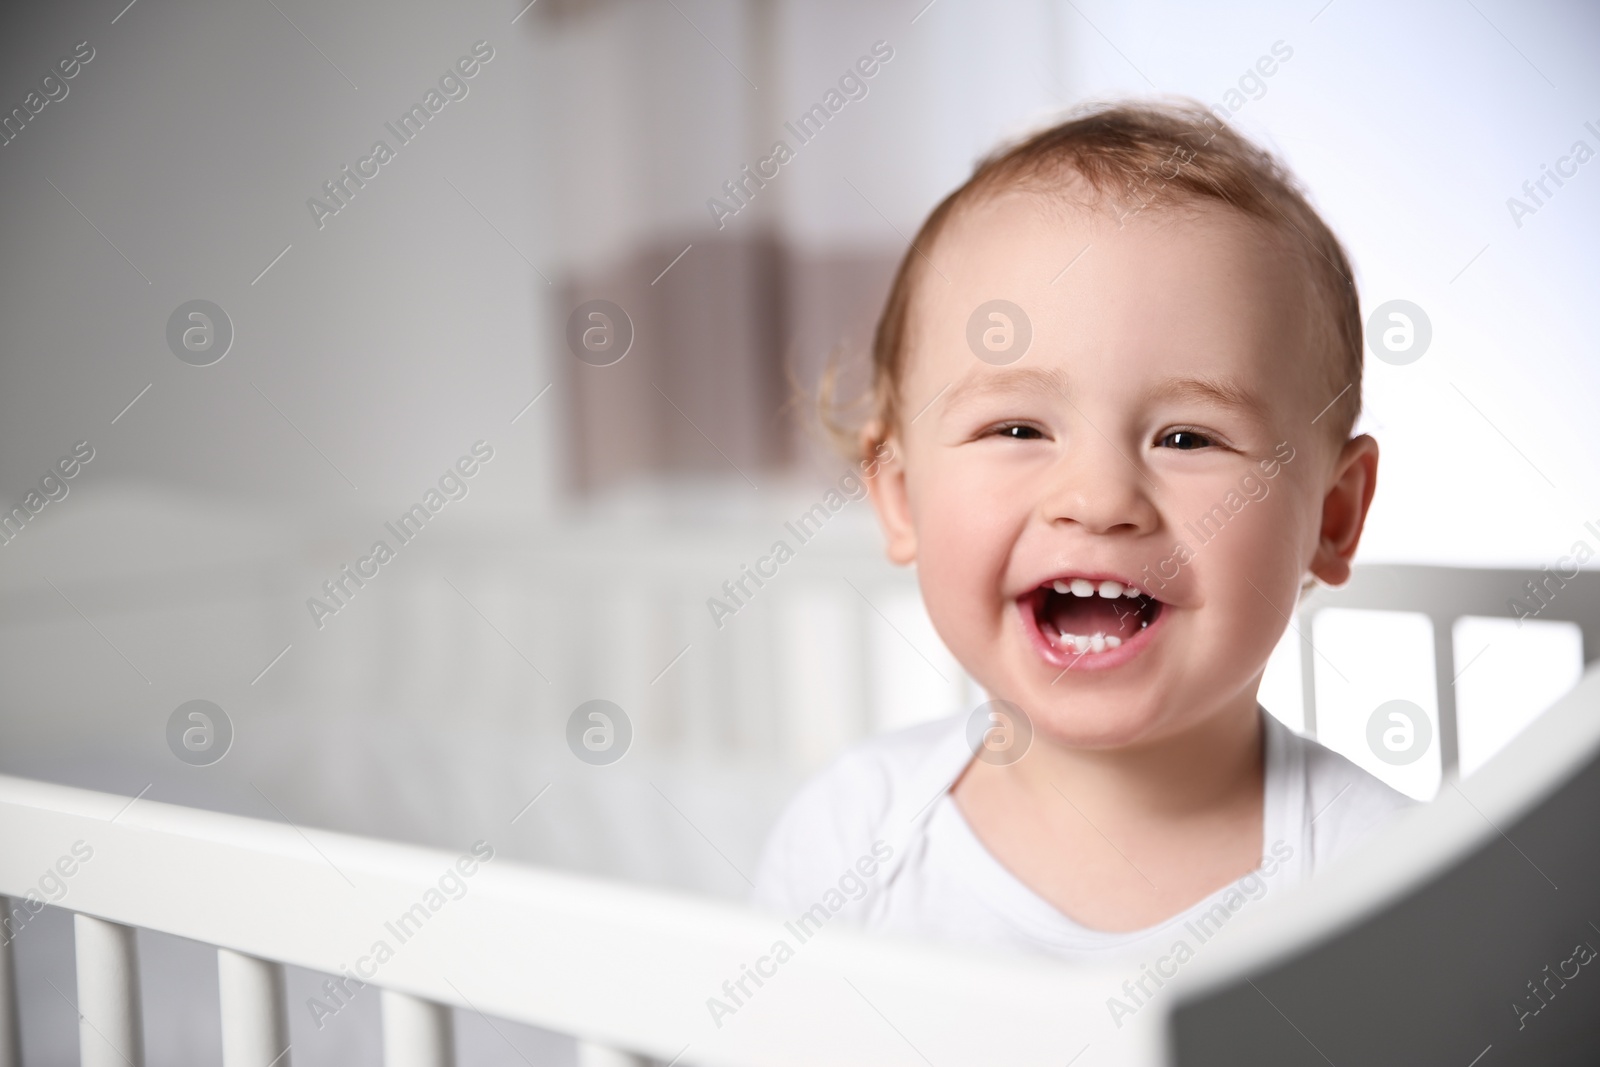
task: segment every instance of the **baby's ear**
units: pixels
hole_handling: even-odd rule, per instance
[[[1331,586],[1341,586],[1349,579],[1352,559],[1357,548],[1375,490],[1379,451],[1377,443],[1370,435],[1360,435],[1345,444],[1334,466],[1331,483],[1323,499],[1319,541],[1309,569],[1316,578]]]
[[[916,560],[916,534],[911,518],[901,446],[897,439],[883,433],[878,423],[874,422],[864,427],[860,436],[861,466],[875,511],[886,538],[886,553],[891,562],[907,566]]]

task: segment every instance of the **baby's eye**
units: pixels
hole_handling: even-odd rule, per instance
[[[1162,437],[1158,442],[1158,447],[1172,448],[1182,450],[1190,450],[1208,447],[1216,444],[1212,439],[1194,431],[1181,430],[1171,432]]]
[[[995,428],[992,432],[994,435],[1016,440],[1034,440],[1043,438],[1042,432],[1034,426],[1023,424],[1006,424]]]

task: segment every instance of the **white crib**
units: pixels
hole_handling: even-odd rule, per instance
[[[80,839],[93,847],[63,903],[75,910],[82,1064],[98,1067],[141,1063],[138,986],[132,926],[147,927],[218,945],[225,1057],[227,1067],[262,1067],[291,1061],[281,961],[347,978],[357,966],[382,990],[385,1063],[405,1067],[440,1067],[453,1062],[450,1006],[580,1036],[587,1065],[643,1063],[642,1055],[684,1063],[793,1063],[917,1062],[894,1028],[916,1034],[916,1043],[967,1063],[994,1052],[1010,1063],[1043,1062],[1071,1036],[1070,1015],[979,1041],[963,1027],[973,1017],[1046,1019],[1061,1003],[1094,1003],[1089,977],[1044,965],[975,959],[841,935],[802,945],[779,974],[789,989],[760,990],[719,1030],[704,1005],[784,932],[775,920],[666,892],[490,861],[467,880],[468,891],[421,924],[395,924],[458,859],[457,855],[7,778],[0,782],[0,831],[7,843],[0,878],[16,894]],[[4,1017],[6,1067],[17,1064],[15,1014]],[[379,968],[358,962],[382,938],[395,954]]]
[[[385,1063],[407,1067],[453,1064],[452,1010],[530,1024],[578,1037],[583,1064],[973,1064],[1158,1063],[1166,1056],[1166,1003],[1112,1031],[1103,1004],[1127,975],[1116,967],[1067,969],[1039,961],[952,951],[831,929],[804,945],[719,1026],[705,1005],[784,933],[781,922],[730,904],[495,859],[464,873],[458,853],[0,776],[0,887],[8,916],[46,871],[75,868],[59,906],[74,912],[81,1063],[90,1067],[143,1066],[135,927],[216,945],[225,1067],[274,1067],[292,1062],[283,972],[285,963],[327,973],[338,991],[381,988]],[[1297,628],[1309,644],[1314,615],[1328,606],[1423,612],[1435,621],[1441,757],[1449,776],[1457,754],[1449,623],[1463,615],[1505,616],[1533,573],[1368,566],[1342,591],[1319,593],[1303,604]],[[1433,866],[1383,873],[1387,894],[1401,893],[1483,838],[1476,815],[1509,817],[1536,797],[1538,781],[1507,787],[1487,813],[1442,803],[1424,814],[1443,823],[1418,831],[1455,849],[1412,850]],[[1600,655],[1600,578],[1584,572],[1540,613],[1581,627],[1586,661]],[[1216,957],[1216,969],[1293,951],[1327,922],[1293,922],[1299,895],[1280,902],[1262,924],[1275,940]],[[20,1067],[15,971],[8,937],[0,940],[0,1067]],[[1307,732],[1315,732],[1315,658],[1309,647],[1303,661]],[[1599,684],[1593,674],[1573,696],[1592,720]],[[424,898],[451,869],[462,873],[436,910]],[[1187,979],[1203,986],[1213,968],[1203,961]],[[72,852],[79,841],[93,849],[87,862]],[[393,953],[374,961],[379,940]]]

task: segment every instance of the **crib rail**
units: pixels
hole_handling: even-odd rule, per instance
[[[1420,613],[1432,622],[1441,766],[1445,776],[1454,776],[1459,766],[1459,735],[1455,696],[1456,668],[1452,640],[1454,623],[1463,617],[1526,618],[1574,623],[1581,629],[1584,663],[1600,660],[1600,572],[1582,570],[1567,576],[1552,568],[1542,571],[1372,564],[1355,568],[1348,584],[1338,589],[1319,589],[1302,600],[1296,625],[1301,644],[1301,672],[1305,733],[1317,737],[1315,686],[1316,656],[1311,644],[1316,614],[1328,608]]]
[[[580,1038],[585,1064],[642,1064],[645,1056],[682,1064],[921,1064],[921,1049],[937,1050],[940,1063],[1060,1063],[1105,1029],[1103,998],[1126,975],[902,944],[831,928],[800,945],[779,919],[685,896],[484,858],[493,843],[477,843],[457,854],[0,776],[0,892],[18,907],[46,869],[75,868],[59,905],[75,912],[82,1063],[96,1067],[142,1065],[135,928],[147,928],[215,945],[218,952],[225,1067],[286,1067],[290,1063],[282,965],[324,971],[352,993],[363,984],[381,988],[386,1064],[437,1067],[451,1063],[451,1007],[542,1027]],[[712,1018],[706,998],[720,996],[782,936],[795,954],[730,1017]],[[9,969],[0,965],[0,1067],[18,1064]],[[1114,1036],[1136,1062],[1147,1062],[1158,1013],[1153,1009]],[[391,950],[381,961],[373,954],[380,941]]]

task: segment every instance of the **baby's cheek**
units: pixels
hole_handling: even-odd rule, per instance
[[[935,604],[942,608],[971,611],[983,597],[997,595],[996,554],[985,546],[984,525],[969,514],[954,513],[924,526],[919,530],[918,574],[932,611]]]
[[[1301,519],[1286,497],[1277,503],[1270,498],[1248,505],[1213,541],[1201,548],[1196,563],[1203,568],[1208,602],[1230,617],[1222,629],[1228,635],[1230,645],[1252,655],[1275,645],[1294,609],[1302,568],[1299,560]]]
[[[925,603],[936,629],[955,655],[974,654],[998,624],[1003,580],[1010,547],[1006,524],[993,508],[963,494],[957,485],[949,484],[944,499],[925,501],[930,506],[919,516],[917,572]]]
[[[913,502],[913,516],[919,544],[919,566],[928,563],[930,553],[937,553],[942,564],[962,565],[966,555],[978,555],[986,559],[1003,558],[1010,547],[1008,536],[1014,525],[1007,499],[997,497],[992,486],[986,486],[975,472],[956,467],[945,467],[941,477],[932,478],[917,487]]]

